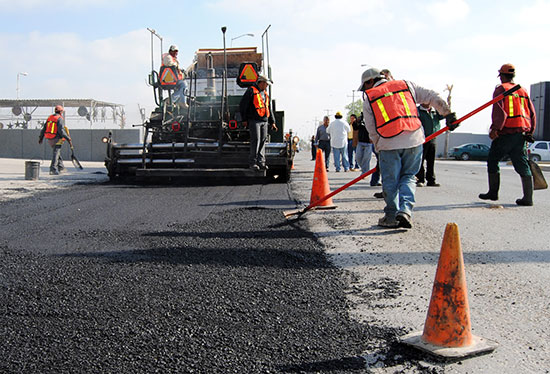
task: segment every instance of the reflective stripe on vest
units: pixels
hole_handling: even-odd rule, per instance
[[[504,104],[503,108],[507,116],[504,123],[504,127],[509,128],[521,128],[526,131],[531,130],[531,120],[529,114],[529,97],[526,91],[522,87],[520,89],[504,98]],[[507,90],[515,86],[513,83],[503,83],[502,87]]]
[[[389,81],[366,91],[374,115],[377,133],[382,137],[390,138],[398,135],[404,131],[415,131],[421,127],[421,123],[416,108],[416,103],[405,81]],[[410,110],[414,107],[414,112]]]
[[[50,139],[54,139],[57,135],[58,121],[60,117],[60,115],[56,114],[49,116],[46,123],[46,129],[44,134],[45,138]]]
[[[253,103],[258,115],[261,117],[268,117],[270,116],[270,112],[268,106],[265,104],[269,102],[269,98],[268,93],[264,91],[265,95],[265,102],[262,97],[261,93],[256,87],[252,86],[253,94]]]

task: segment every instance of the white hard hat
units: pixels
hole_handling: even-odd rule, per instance
[[[369,68],[362,73],[361,81],[361,85],[359,86],[358,91],[362,91],[365,82],[370,80],[371,79],[378,77],[384,78],[384,76],[379,69],[375,68]]]
[[[169,50],[170,52],[175,51],[179,51],[178,47],[176,46],[178,45],[171,45],[169,48]]]

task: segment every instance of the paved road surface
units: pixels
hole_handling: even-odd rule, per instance
[[[390,230],[375,227],[384,203],[371,196],[380,189],[361,182],[333,198],[338,210],[307,213],[296,228],[282,220],[279,209],[293,208],[293,198],[308,203],[314,164],[303,152],[298,155],[290,188],[286,185],[220,186],[129,186],[105,184],[100,164],[91,174],[70,173],[57,180],[44,175],[38,183],[0,173],[0,187],[11,200],[0,204],[3,299],[11,298],[4,306],[3,350],[10,352],[2,363],[15,372],[43,372],[44,367],[62,363],[112,373],[116,364],[138,373],[157,366],[169,372],[184,364],[197,369],[208,362],[213,372],[315,372],[345,373],[364,372],[367,365],[372,373],[417,372],[448,373],[546,373],[550,365],[549,324],[550,297],[548,264],[550,260],[547,219],[550,203],[548,191],[535,191],[535,207],[516,207],[514,201],[521,193],[519,178],[509,166],[504,166],[501,199],[497,204],[479,201],[476,194],[487,191],[485,165],[478,162],[438,161],[436,169],[441,188],[419,188],[412,231]],[[501,343],[493,354],[445,364],[395,344],[396,336],[423,327],[444,228],[447,222],[458,223],[466,265],[473,332]],[[260,318],[248,320],[226,331],[212,330],[212,326],[230,323],[223,315],[235,311]],[[359,174],[329,172],[331,189],[337,188]],[[174,340],[174,322],[196,326],[194,330],[177,331],[177,335],[197,338],[189,340]],[[241,348],[250,341],[257,349],[225,351],[215,343],[216,339]],[[193,290],[186,305],[179,303],[184,288],[173,286],[183,281]],[[210,325],[204,318],[220,300],[220,294],[226,297]],[[320,254],[323,249],[344,272],[337,272]],[[284,304],[282,321],[268,312]],[[63,195],[51,195],[44,189],[54,184]],[[181,320],[183,307],[189,312],[189,320]],[[266,326],[269,333],[260,335],[253,332]],[[314,240],[303,228],[311,230],[319,241]],[[60,349],[69,340],[71,350]],[[177,351],[171,362],[165,358]],[[98,341],[107,342],[93,350]],[[242,291],[252,283],[250,292]]]
[[[335,264],[352,272],[358,278],[350,290],[351,299],[360,303],[353,313],[360,321],[416,331],[422,330],[430,297],[443,235],[446,223],[455,222],[459,227],[466,268],[473,333],[500,342],[500,347],[492,354],[444,366],[447,373],[547,373],[550,369],[550,233],[548,222],[550,207],[550,190],[534,191],[535,207],[517,207],[514,200],[522,196],[520,179],[510,166],[502,164],[502,183],[499,202],[488,203],[478,199],[476,195],[487,190],[485,162],[437,161],[436,172],[440,188],[426,187],[417,189],[417,203],[413,217],[413,229],[407,231],[378,228],[375,223],[383,214],[383,202],[372,196],[381,187],[370,187],[366,181],[362,181],[332,198],[338,209],[333,211],[314,212],[303,215],[310,228],[326,246]],[[311,186],[313,162],[303,153],[297,160],[292,186],[293,195],[308,205]],[[331,191],[342,186],[360,174],[330,171],[329,176]],[[395,368],[388,368],[379,372],[392,373]],[[378,296],[378,300],[373,302],[371,296]],[[550,181],[550,175],[546,172],[546,179]]]

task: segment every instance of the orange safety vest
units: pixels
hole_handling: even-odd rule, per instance
[[[531,119],[529,113],[529,97],[526,91],[522,87],[510,95],[503,98],[503,109],[507,116],[503,127],[510,128],[521,128],[525,131],[529,131],[531,128]],[[502,83],[502,87],[506,90],[508,90],[516,85],[512,83]]]
[[[404,131],[414,131],[418,129],[422,126],[419,118],[415,101],[406,82],[401,80],[394,80],[381,84],[366,91],[374,115],[376,128],[379,135],[384,138],[389,138],[394,137],[400,134]]]
[[[53,114],[48,117],[46,124],[46,129],[44,134],[45,138],[49,139],[53,139],[57,136],[58,126],[58,121],[61,116],[58,114]]]
[[[264,101],[260,92],[255,86],[252,86],[253,94],[253,103],[259,116],[262,117],[269,117],[270,115],[269,106],[265,103],[269,103],[269,98],[268,94],[264,90],[265,96],[265,101]]]

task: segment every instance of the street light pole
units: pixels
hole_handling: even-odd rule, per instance
[[[232,43],[234,39],[235,40],[244,36],[247,36],[254,37],[254,34],[250,33],[245,33],[247,34],[243,34],[238,36],[231,39],[231,42],[230,47],[232,47]]]
[[[26,72],[20,72],[17,74],[17,78],[16,95],[16,99],[19,100],[19,99],[20,83],[19,85],[20,78],[19,78],[21,75],[26,76],[29,74]]]

